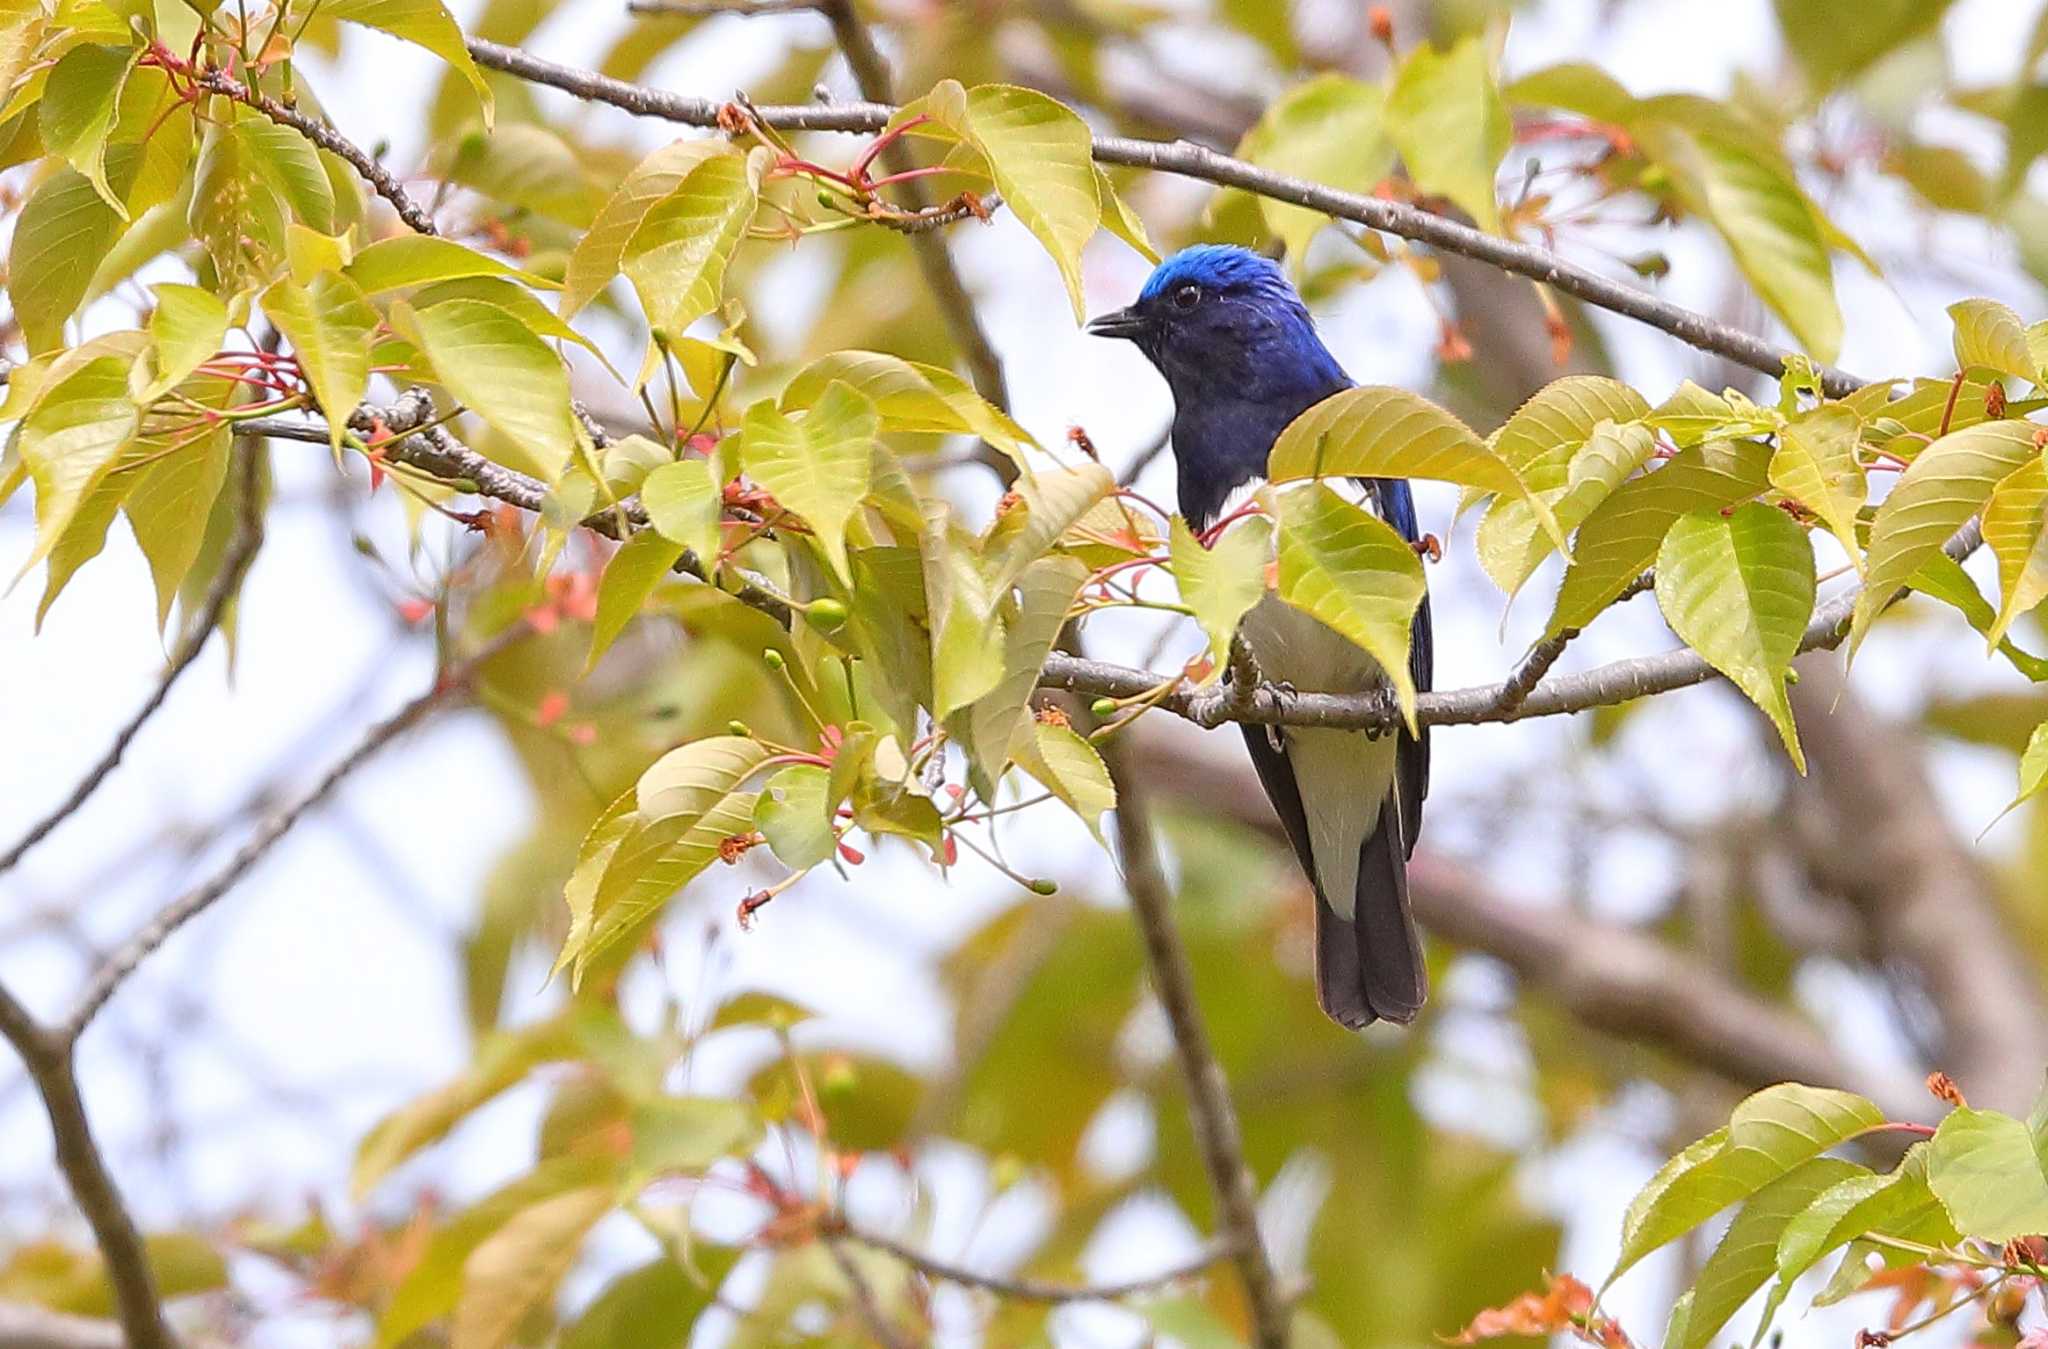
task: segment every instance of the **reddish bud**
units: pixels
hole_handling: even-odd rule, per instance
[[[416,626],[424,622],[434,613],[435,607],[432,601],[422,598],[411,598],[400,602],[397,607],[398,614],[406,624]]]
[[[1928,1075],[1925,1082],[1926,1088],[1935,1098],[1955,1107],[1966,1108],[1968,1103],[1958,1085],[1950,1075],[1943,1071],[1936,1070]]]
[[[1071,725],[1071,721],[1066,712],[1057,705],[1048,704],[1035,709],[1035,718],[1041,724],[1060,727],[1067,727]]]
[[[568,739],[574,744],[580,747],[587,747],[595,743],[597,736],[597,728],[593,723],[581,722],[571,726],[567,730]]]
[[[1994,382],[1987,386],[1985,397],[1985,410],[1987,418],[1995,420],[2002,418],[2005,414],[2007,398],[2002,384]]]
[[[1388,6],[1376,4],[1370,7],[1368,13],[1368,22],[1371,33],[1375,40],[1391,49],[1394,39],[1394,30],[1392,16]]]
[[[851,846],[842,842],[838,845],[837,850],[840,857],[850,865],[860,866],[865,860],[864,854]]]
[[[1446,319],[1442,325],[1440,339],[1436,349],[1437,358],[1443,363],[1458,363],[1470,360],[1473,354],[1473,349],[1457,324]]]
[[[953,834],[948,833],[943,836],[940,851],[940,857],[943,865],[949,867],[957,865],[958,859],[958,847],[957,840]]]
[[[532,607],[526,613],[525,617],[530,627],[536,634],[544,636],[552,634],[559,627],[560,615],[554,604],[544,604]]]
[[[536,708],[535,717],[536,724],[543,728],[551,727],[565,714],[571,703],[566,692],[559,690],[553,690],[544,695]]]

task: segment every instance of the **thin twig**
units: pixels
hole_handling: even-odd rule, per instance
[[[441,672],[430,687],[371,729],[304,794],[266,819],[217,874],[164,907],[107,958],[91,976],[59,1033],[65,1042],[75,1041],[133,971],[185,924],[223,897],[307,812],[321,803],[354,771],[466,684],[482,664],[525,634],[523,624],[505,631],[467,658]]]
[[[1538,281],[1595,306],[1636,319],[1697,348],[1774,377],[1782,374],[1789,352],[1748,333],[1561,258],[1545,248],[1497,237],[1419,208],[1276,173],[1197,144],[1099,136],[1094,139],[1093,158],[1104,164],[1141,168],[1235,187],[1459,254]],[[518,49],[471,37],[467,48],[481,65],[633,113],[701,127],[716,127],[722,105],[712,100],[651,89],[543,59]],[[748,111],[763,124],[780,129],[874,133],[884,128],[897,109],[884,99],[858,103],[755,106]],[[1864,382],[1838,369],[1820,367],[1820,381],[1829,396],[1845,396]]]
[[[757,16],[812,12],[822,8],[821,0],[628,0],[627,9],[629,13],[645,16],[692,17],[714,17],[724,15]]]
[[[173,685],[195,661],[220,623],[227,606],[238,592],[263,538],[262,506],[257,494],[262,450],[253,444],[244,451],[240,514],[237,529],[197,615],[148,698],[119,731],[103,756],[82,776],[66,799],[32,826],[0,859],[0,875],[14,868],[24,855],[83,806],[118,766],[132,742],[165,701]]]
[[[1133,485],[1144,472],[1170,446],[1172,435],[1170,422],[1156,437],[1139,451],[1118,475],[1117,480],[1120,486],[1128,487]]]
[[[912,1349],[911,1344],[882,1308],[857,1264],[838,1239],[829,1236],[825,1239],[828,1252],[848,1284],[854,1307],[876,1342],[886,1349]]]
[[[1500,693],[1490,711],[1495,718],[1504,720],[1510,717],[1520,708],[1561,656],[1568,645],[1580,635],[1582,628],[1570,627],[1536,644],[1500,688]],[[1627,586],[1612,603],[1618,604],[1650,589],[1655,581],[1652,574],[1646,573]]]
[[[309,116],[243,84],[216,68],[196,74],[196,84],[254,109],[272,121],[295,131],[315,145],[343,159],[392,206],[403,223],[420,234],[433,235],[439,233],[430,215],[413,201],[389,170],[326,123]]]
[[[1211,1245],[1192,1258],[1151,1275],[1100,1285],[1077,1285],[976,1272],[918,1251],[892,1238],[860,1229],[846,1228],[844,1238],[886,1253],[935,1280],[986,1291],[1007,1299],[1053,1304],[1117,1301],[1130,1296],[1156,1292],[1165,1287],[1197,1276],[1231,1253],[1225,1247]]]
[[[1242,1279],[1252,1319],[1253,1343],[1260,1349],[1283,1349],[1288,1342],[1288,1309],[1258,1228],[1254,1179],[1244,1155],[1241,1134],[1222,1069],[1215,1056],[1195,996],[1191,963],[1173,916],[1173,896],[1159,860],[1143,788],[1127,764],[1119,737],[1112,736],[1099,745],[1116,792],[1115,827],[1126,887],[1146,951],[1155,991],[1166,1015],[1188,1099],[1190,1120],[1217,1204],[1219,1228]]]

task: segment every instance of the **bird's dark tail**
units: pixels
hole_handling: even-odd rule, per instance
[[[1410,911],[1403,830],[1395,789],[1391,786],[1382,805],[1377,828],[1362,844],[1352,915],[1345,919],[1318,890],[1315,915],[1316,976],[1318,999],[1327,1016],[1355,1030],[1379,1018],[1404,1024],[1413,1020],[1426,998],[1426,978],[1420,942]]]

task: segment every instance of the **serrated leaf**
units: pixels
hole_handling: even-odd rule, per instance
[[[812,764],[795,764],[781,769],[765,783],[756,804],[754,821],[778,860],[790,869],[800,871],[830,859],[836,843],[826,799],[829,770]]]
[[[690,458],[658,465],[639,486],[641,502],[654,529],[673,542],[689,550],[707,569],[715,564],[721,548],[722,493],[709,460]]]
[[[2037,429],[2029,423],[2003,421],[1985,423],[1949,433],[1926,447],[1904,471],[1875,514],[1866,559],[1866,584],[1857,602],[1849,640],[1852,656],[1890,596],[1985,503],[1997,483],[2041,453],[2033,440]]]
[[[38,355],[63,345],[63,326],[85,296],[96,266],[123,231],[123,220],[84,176],[67,167],[50,175],[35,187],[21,208],[10,245],[7,289],[30,354]]]
[[[636,531],[613,555],[605,567],[599,583],[596,610],[592,623],[590,648],[585,667],[586,673],[594,667],[618,636],[637,615],[682,554],[683,546],[653,528]]]
[[[142,49],[130,46],[81,45],[65,53],[50,71],[38,109],[40,134],[46,151],[65,159],[92,184],[105,202],[125,220],[129,213],[126,204],[108,183],[104,161],[108,137],[115,123],[123,86]]]
[[[930,498],[923,503],[928,515],[920,549],[930,632],[933,689],[932,714],[941,721],[994,688],[1003,675],[999,599],[982,571],[974,538],[959,527],[947,502]]]
[[[1269,453],[1268,479],[1277,483],[1312,477],[1375,477],[1435,479],[1522,499],[1529,491],[1517,473],[1453,415],[1405,389],[1368,385],[1342,391],[1310,407],[1283,430]],[[1564,543],[1547,508],[1538,503],[1533,508],[1559,547]]]
[[[1495,499],[1482,521],[1475,540],[1481,565],[1500,588],[1512,596],[1554,550],[1536,512],[1537,505],[1547,506],[1558,530],[1570,533],[1632,474],[1649,461],[1657,447],[1653,431],[1639,422],[1616,424],[1604,421],[1559,465],[1549,456],[1536,466],[1538,473],[1555,484],[1545,489],[1525,474],[1531,497]]]
[[[1021,571],[1051,548],[1070,528],[1116,488],[1115,477],[1100,463],[1090,463],[1071,468],[1042,469],[1022,475],[1012,487],[1018,500],[992,524],[984,548],[991,587],[1006,588]]]
[[[700,801],[710,801],[701,813],[684,812],[649,819],[633,808],[634,792],[613,803],[585,841],[584,852],[565,892],[571,911],[571,927],[555,968],[573,967],[573,981],[579,984],[596,967],[610,968],[629,955],[657,917],[666,901],[719,857],[723,840],[752,832],[758,793],[734,790],[718,796],[708,767],[694,785]]]
[[[274,167],[264,156],[268,142],[259,136],[258,125],[268,126],[257,113],[226,103],[227,113],[207,125],[194,174],[188,222],[192,233],[210,257],[223,291],[232,295],[268,283],[284,265],[290,206]]]
[[[1787,1083],[1758,1091],[1735,1108],[1728,1126],[1707,1135],[1671,1158],[1632,1200],[1623,1221],[1621,1249],[1607,1284],[1648,1254],[1848,1138],[1884,1122],[1884,1114],[1874,1103],[1852,1093]]]
[[[1126,243],[1143,258],[1155,265],[1160,261],[1160,255],[1150,239],[1142,220],[1129,206],[1118,192],[1107,172],[1097,165],[1095,172],[1101,215],[1100,225]]]
[[[1712,394],[1689,379],[1644,419],[1648,425],[1667,434],[1678,447],[1689,447],[1710,440],[1766,434],[1776,431],[1780,418],[1773,410],[1764,408],[1747,399],[1735,400],[1728,396]]]
[[[1170,555],[1173,573],[1182,599],[1192,611],[1208,642],[1210,656],[1220,670],[1228,662],[1233,635],[1244,615],[1265,596],[1267,569],[1274,559],[1273,524],[1263,516],[1249,516],[1228,528],[1206,549],[1178,514],[1170,522]]]
[[[1868,496],[1867,478],[1858,457],[1863,422],[1855,412],[1838,404],[1827,404],[1789,420],[1780,432],[1779,445],[1768,466],[1770,484],[1815,512],[1837,538],[1860,574],[1865,565],[1856,519]]]
[[[467,51],[460,28],[441,0],[324,0],[319,12],[324,18],[349,22],[372,28],[426,49],[463,76],[475,93],[488,129],[495,111],[492,91]]]
[[[569,377],[559,357],[534,333],[506,312],[478,300],[454,299],[417,310],[402,302],[392,305],[392,324],[413,341],[432,364],[436,379],[456,399],[525,451],[536,474],[552,483],[583,441],[581,430],[571,411]]]
[[[1881,1175],[1862,1174],[1848,1176],[1827,1188],[1785,1226],[1779,1238],[1775,1258],[1776,1281],[1769,1294],[1751,1345],[1759,1344],[1794,1282],[1831,1252],[1873,1231],[1939,1246],[1958,1239],[1942,1207],[1926,1183],[1927,1147],[1921,1143],[1915,1144],[1892,1172]]]
[[[828,386],[800,421],[783,413],[768,399],[749,407],[741,430],[740,461],[743,471],[771,492],[778,503],[807,522],[841,581],[851,583],[845,531],[868,490],[872,465],[872,445],[880,432],[876,405],[847,384],[838,383]]]
[[[1994,486],[1982,514],[1983,539],[1996,558],[2003,601],[1986,634],[1988,644],[1994,649],[2013,621],[2048,598],[2048,539],[2044,539],[2044,511],[2048,511],[2048,466],[2038,457],[2029,460]]]
[[[1814,607],[1816,584],[1812,546],[1804,531],[1783,510],[1751,502],[1728,513],[1693,513],[1678,518],[1667,534],[1658,554],[1655,587],[1659,605],[1674,632],[1740,689],[1773,720],[1797,769],[1804,774],[1804,763],[1786,691],[1786,676]]]
[[[2048,723],[2044,723],[2033,730],[2020,757],[2018,772],[2018,791],[2015,797],[1993,820],[1993,825],[2021,804],[2037,795],[2048,780]]]
[[[963,91],[956,81],[946,80],[897,119],[923,112],[962,139],[985,159],[991,177],[1012,212],[1049,252],[1063,277],[1077,324],[1085,315],[1079,253],[1098,228],[1101,212],[1089,127],[1076,113],[1038,90],[992,83]]]
[[[146,405],[179,384],[220,350],[228,327],[228,311],[223,301],[200,287],[161,282],[152,288],[156,304],[147,324],[153,345],[154,376],[136,397]]]
[[[1672,523],[1689,512],[1714,512],[1758,494],[1765,486],[1768,455],[1762,446],[1749,442],[1715,441],[1680,452],[1661,468],[1620,486],[1581,524],[1574,542],[1573,560],[1564,577],[1545,635],[1584,627],[1651,566]]]
[[[1395,75],[1386,103],[1386,129],[1417,185],[1427,193],[1445,196],[1465,209],[1482,229],[1497,232],[1501,225],[1494,177],[1512,142],[1512,126],[1494,76],[1488,44],[1477,34],[1462,39],[1445,53],[1426,43],[1410,51]]]
[[[1928,1146],[1928,1183],[1961,1234],[1997,1244],[2019,1236],[2048,1232],[2048,1172],[2038,1143],[2024,1121],[1999,1112],[1963,1107],[1946,1115]],[[2037,767],[2036,789],[2046,768]]]
[[[1267,106],[1258,123],[1242,138],[1236,157],[1277,173],[1303,178],[1355,193],[1369,192],[1391,171],[1395,152],[1386,130],[1386,97],[1380,87],[1338,73],[1328,73],[1292,88]],[[1330,220],[1323,213],[1262,197],[1257,202],[1268,228],[1282,240],[1290,264],[1299,275],[1309,242]]]
[[[1985,369],[2039,384],[2042,372],[2033,357],[2024,324],[2007,305],[1988,299],[1965,299],[1949,306],[1947,312],[1954,325],[1953,346],[1959,371]]]
[[[450,1342],[452,1349],[503,1349],[513,1343],[521,1321],[541,1303],[552,1298],[561,1279],[577,1261],[585,1235],[620,1202],[615,1188],[607,1185],[577,1189],[547,1198],[513,1216],[475,1249],[464,1264],[462,1292],[457,1303]]]
[[[1415,690],[1409,664],[1411,620],[1426,591],[1421,562],[1414,549],[1390,527],[1368,511],[1344,499],[1323,482],[1269,494],[1269,510],[1277,519],[1278,598],[1308,613],[1367,652],[1379,665],[1396,692],[1403,714],[1413,729]]]
[[[1100,755],[1086,739],[1068,725],[1033,721],[1012,743],[1011,752],[1019,766],[1077,814],[1101,842],[1101,816],[1116,805],[1116,790]]]
[[[620,271],[630,244],[653,207],[673,194],[688,175],[710,157],[735,153],[717,140],[679,140],[655,150],[628,172],[571,252],[566,271],[560,311],[564,318],[572,317],[598,295]]]
[[[635,789],[636,810],[645,822],[698,818],[731,793],[765,761],[769,752],[758,742],[748,737],[727,735],[698,740],[669,751],[641,774]]]
[[[1773,1272],[1779,1239],[1787,1224],[1824,1191],[1853,1177],[1869,1177],[1867,1169],[1843,1160],[1816,1156],[1761,1189],[1742,1207],[1696,1277],[1683,1310],[1675,1309],[1664,1342],[1668,1349],[1702,1349]]]
[[[689,324],[719,308],[725,271],[755,211],[758,173],[742,155],[724,154],[707,158],[688,172],[668,195],[648,208],[625,250],[622,265],[635,290],[651,327],[664,336],[680,336]]]
[[[1910,589],[1927,595],[1955,608],[1977,632],[1988,635],[1996,622],[1996,613],[1977,588],[1976,583],[1958,562],[1942,550],[1929,555],[1907,584]],[[1993,649],[2005,657],[2018,671],[2036,683],[2048,682],[2048,659],[2034,656],[2018,648],[2009,637],[2000,637]]]
[[[360,250],[345,268],[345,274],[370,297],[402,289],[475,277],[499,277],[517,280],[524,285],[550,288],[555,284],[451,240],[414,234],[404,234],[375,242]]]
[[[1016,595],[1006,602],[1002,639],[1003,674],[1000,682],[955,718],[964,717],[962,740],[979,786],[988,796],[1008,759],[1013,742],[1030,717],[1028,699],[1037,686],[1039,674],[1090,571],[1084,563],[1068,557],[1044,557],[1025,567],[1016,579]]]
[[[139,411],[129,395],[130,360],[113,355],[91,358],[45,387],[20,424],[14,447],[35,485],[36,541],[20,571],[24,573],[48,555],[79,510],[84,500],[114,463],[139,426]]]
[[[873,402],[885,432],[975,435],[1022,464],[1023,448],[1037,443],[1007,415],[981,398],[965,381],[950,371],[877,352],[851,350],[833,353],[812,362],[793,376],[780,396],[779,405],[785,413],[812,406],[833,382],[843,382]]]
[[[290,343],[325,418],[332,451],[339,456],[349,419],[367,392],[371,363],[371,348],[381,319],[354,281],[335,273],[321,273],[304,287],[286,279],[275,283],[262,293],[260,301],[265,314]]]
[[[125,443],[114,461],[85,494],[49,550],[46,561],[44,589],[36,607],[35,624],[37,630],[73,575],[102,551],[109,527],[136,480],[136,466],[146,451],[139,450],[135,439]]]
[[[163,631],[173,604],[202,547],[211,510],[225,480],[231,456],[232,432],[224,423],[186,434],[173,450],[139,472],[139,477],[123,504],[133,532],[148,563],[156,595],[158,626]],[[157,438],[144,436],[146,444]]]

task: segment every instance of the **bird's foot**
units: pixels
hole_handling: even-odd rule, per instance
[[[1369,711],[1373,719],[1363,729],[1368,739],[1376,741],[1384,734],[1397,728],[1400,710],[1398,696],[1391,685],[1381,684],[1370,691],[1368,702]]]

